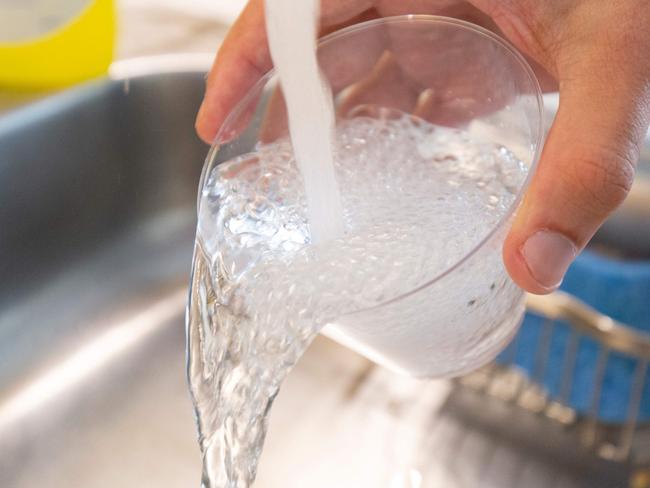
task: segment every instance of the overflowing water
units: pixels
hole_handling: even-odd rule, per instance
[[[256,147],[253,151],[214,168],[207,176],[200,201],[188,328],[189,378],[196,409],[204,464],[203,485],[210,488],[244,488],[253,482],[265,435],[270,407],[284,378],[320,329],[343,315],[379,305],[433,279],[465,255],[484,238],[512,205],[527,168],[504,147],[475,140],[468,133],[435,126],[410,116],[359,117],[339,123],[333,139],[333,168],[340,189],[344,234],[336,239],[312,244],[308,204],[303,177],[288,139]],[[498,250],[491,261],[501,267]],[[518,292],[504,285],[515,301]]]

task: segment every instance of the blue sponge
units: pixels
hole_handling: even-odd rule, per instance
[[[562,285],[562,290],[578,298],[600,312],[632,327],[650,334],[650,261],[618,261],[587,251],[581,254],[569,269]],[[596,414],[598,419],[604,422],[622,422],[628,417],[630,398],[637,360],[611,351],[605,369],[600,399]],[[568,404],[579,412],[590,413],[592,401],[597,359],[602,346],[592,339],[583,336],[579,341]],[[562,385],[562,372],[571,329],[567,323],[556,322],[550,337],[549,352],[542,382],[552,397],[559,397]],[[528,312],[516,340],[516,353],[513,362],[529,375],[533,374],[536,359],[535,355],[540,343],[544,319]],[[646,374],[638,420],[650,421],[650,368]],[[506,359],[503,354],[497,360],[504,363]]]

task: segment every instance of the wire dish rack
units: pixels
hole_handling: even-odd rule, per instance
[[[618,322],[598,312],[571,295],[560,291],[546,296],[528,295],[527,300],[527,317],[534,316],[540,320],[541,328],[532,355],[533,365],[527,372],[516,365],[515,359],[522,346],[517,336],[496,362],[467,376],[457,379],[460,385],[542,416],[565,427],[575,435],[580,446],[609,461],[625,463],[635,468],[630,487],[637,488],[650,487],[650,422],[641,413],[647,410],[650,402],[649,374],[650,350],[650,335]],[[625,390],[624,404],[623,414],[614,421],[601,416],[601,405],[607,371],[612,361],[623,358],[631,364],[629,383]],[[580,387],[589,391],[581,405],[576,405],[574,392],[578,367],[585,367],[578,362],[580,343],[585,340],[597,343],[594,360],[590,366],[590,384]],[[565,341],[561,358],[550,361],[551,343],[560,326],[566,328]],[[551,391],[546,385],[551,367],[556,369],[556,387]]]

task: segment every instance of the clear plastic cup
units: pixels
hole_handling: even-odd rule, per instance
[[[516,199],[497,224],[459,260],[416,289],[376,306],[338,317],[323,328],[323,333],[379,363],[395,370],[419,377],[458,375],[492,360],[515,334],[524,312],[524,294],[509,278],[502,263],[501,248],[513,216],[532,175],[543,144],[543,107],[540,87],[530,66],[511,45],[487,30],[464,21],[434,16],[410,15],[373,20],[353,26],[324,37],[320,42],[318,54],[320,66],[332,89],[338,120],[394,109],[413,114],[439,125],[464,129],[484,140],[508,147],[528,168],[528,176],[516,191]],[[215,165],[251,151],[259,143],[266,143],[288,135],[284,102],[276,75],[271,71],[262,78],[232,112],[221,127],[204,168],[201,190],[210,171]]]

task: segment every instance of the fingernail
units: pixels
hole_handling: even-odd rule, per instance
[[[543,287],[549,289],[554,289],[560,286],[565,273],[569,266],[575,258],[577,254],[577,250],[574,244],[566,237],[558,233],[545,230],[541,230],[529,237],[524,244],[521,251],[530,272],[534,279]]]

